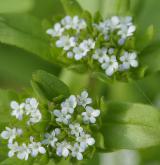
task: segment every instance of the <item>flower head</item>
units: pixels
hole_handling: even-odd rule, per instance
[[[79,123],[74,123],[76,124],[70,124],[69,127],[71,130],[71,135],[75,135],[76,137],[80,136],[80,135],[83,131],[83,129],[80,125]]]
[[[87,91],[83,91],[82,93],[81,91],[81,94],[77,96],[77,101],[78,105],[85,107],[87,106],[85,105],[88,105],[92,103],[92,99],[88,97],[88,95]]]
[[[85,149],[81,147],[78,143],[75,143],[71,150],[72,150],[72,156],[77,158],[77,160],[82,160],[83,158],[83,154],[82,154],[85,150]]]
[[[130,68],[131,67],[137,67],[138,66],[138,62],[136,58],[137,58],[137,54],[134,52],[131,53],[125,52],[124,53],[120,58],[121,63],[122,62],[121,66],[121,70],[126,70]]]
[[[23,160],[28,160],[29,155],[31,151],[30,150],[28,146],[24,143],[20,146],[19,147],[17,153],[17,157],[22,160],[25,159]]]
[[[12,101],[10,105],[10,106],[12,110],[12,111],[11,115],[16,117],[18,120],[22,120],[24,112],[25,104],[26,103],[22,103],[20,104],[15,101]]]
[[[37,153],[45,154],[46,152],[45,148],[41,146],[43,145],[39,142],[35,142],[33,141],[33,137],[30,137],[30,139],[31,143],[28,145],[30,146],[28,146],[31,151],[31,153],[32,157],[35,157],[39,154]]]
[[[45,138],[42,142],[42,144],[50,145],[54,148],[56,145],[57,140],[58,142],[58,138],[56,136],[60,134],[60,129],[56,128],[58,129],[53,130],[51,133],[47,133],[45,134]]]
[[[57,148],[56,152],[58,156],[68,157],[67,156],[69,155],[71,148],[71,146],[68,142],[64,141],[60,143],[57,143]]]
[[[109,59],[108,57],[108,61],[107,59],[103,64],[102,62],[101,68],[102,66],[102,70],[103,68],[108,76],[114,75],[113,74],[114,72],[118,70],[118,63],[116,57],[117,56],[112,55]]]
[[[16,137],[17,135],[21,135],[22,134],[22,130],[20,129],[14,128],[12,129],[8,127],[6,127],[6,130],[1,133],[1,137],[4,139],[8,139],[9,143],[13,143],[12,142]]]
[[[95,123],[96,121],[96,116],[97,118],[100,114],[100,110],[96,109],[96,110],[89,106],[86,107],[86,112],[83,112],[82,114],[84,123],[89,123],[87,122],[91,123]]]

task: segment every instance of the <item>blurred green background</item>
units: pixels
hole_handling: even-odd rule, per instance
[[[60,77],[64,82],[70,86],[72,92],[77,92],[86,87],[90,80],[89,80],[87,75],[74,73],[68,70],[64,70],[54,63],[54,61],[45,61],[35,54],[20,48],[6,44],[0,43],[0,87],[3,88],[20,90],[29,86],[31,77],[33,72],[38,69],[43,69]],[[93,14],[99,10],[104,17],[117,14],[117,9],[123,15],[124,11],[132,14],[139,29],[139,33],[143,33],[149,25],[154,25],[157,32],[156,37],[157,46],[151,50],[148,54],[147,50],[144,55],[146,56],[144,63],[155,70],[159,70],[160,66],[160,37],[159,33],[160,29],[160,0],[130,0],[129,8],[123,8],[123,4],[127,3],[127,0],[78,0],[78,1],[84,9],[89,10]],[[112,84],[103,83],[98,81],[93,93],[99,96],[104,95],[106,99],[133,102],[139,102],[154,105],[160,108],[160,75],[157,71],[157,73],[136,82],[125,83],[119,82]],[[48,21],[51,23],[56,16],[64,14],[63,8],[59,0],[29,0],[25,2],[18,0],[0,0],[0,16],[3,14],[11,15],[15,12],[18,16],[24,13],[37,17],[41,22]],[[98,165],[160,165],[160,147],[156,146],[145,150],[135,151],[124,150],[95,156],[94,160],[88,162],[87,164]],[[9,7],[5,5],[6,1],[11,2]],[[116,8],[118,3],[122,8]],[[16,7],[20,4],[20,8]],[[1,30],[1,23],[0,25],[0,32]]]

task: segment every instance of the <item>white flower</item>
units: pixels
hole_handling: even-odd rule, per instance
[[[73,18],[69,16],[67,16],[65,17],[61,20],[61,24],[63,25],[65,29],[73,29],[77,31],[78,33],[81,29],[85,29],[87,25],[86,24],[85,20],[81,19],[80,20],[78,16],[74,16]]]
[[[91,108],[93,107],[88,106],[84,109],[86,109],[86,112],[82,112],[83,119],[84,123],[95,123],[96,121],[96,116],[97,118],[100,114],[100,110],[96,109]]]
[[[68,53],[67,51],[67,57],[69,58],[73,58],[74,55],[73,52],[69,51]]]
[[[73,95],[70,96],[70,97],[63,102],[61,104],[62,109],[66,109],[68,113],[71,113],[71,115],[74,111],[74,109],[77,105],[77,101],[75,96]]]
[[[77,96],[77,101],[78,105],[80,105],[84,107],[87,107],[85,106],[92,103],[92,99],[88,97],[88,95],[87,91],[84,91],[80,93],[82,94]]]
[[[120,18],[117,16],[113,16],[112,18],[111,16],[110,22],[110,26],[112,29],[116,29],[118,26],[120,22]]]
[[[61,36],[59,40],[56,41],[56,45],[57,47],[61,47],[66,51],[70,49],[70,48],[75,46],[76,44],[76,38],[74,37],[65,36]]]
[[[64,141],[60,143],[57,143],[56,155],[57,154],[59,156],[67,157],[69,155],[70,151],[68,150],[71,150],[71,146],[68,142]]]
[[[4,139],[8,139],[9,143],[13,143],[12,142],[16,137],[17,135],[21,135],[22,133],[22,131],[23,130],[14,128],[12,129],[8,127],[6,127],[6,130],[1,133],[1,137]]]
[[[107,61],[109,57],[108,57],[107,53],[107,49],[106,48],[102,48],[100,49],[96,49],[95,51],[95,55],[94,53],[92,57],[94,57],[92,58],[99,61],[99,63],[102,63],[106,61],[106,59]]]
[[[72,23],[73,21],[71,17],[69,16],[64,17],[61,21],[62,26],[63,25],[65,29],[69,29],[72,28]]]
[[[40,122],[41,118],[42,120],[42,115],[39,110],[35,110],[37,111],[34,111],[31,113],[29,121],[27,122],[30,126],[30,124],[34,124]]]
[[[56,119],[57,122],[59,122],[63,123],[67,125],[69,122],[71,118],[71,115],[67,113],[69,112],[65,109],[60,110],[62,111],[58,110],[54,110],[53,113],[57,118]]]
[[[19,149],[18,143],[16,142],[14,143],[10,143],[9,142],[8,147],[10,150],[8,153],[8,157],[13,157],[15,154]]]
[[[131,67],[137,67],[138,66],[138,62],[136,58],[137,58],[137,54],[134,52],[130,53],[126,52],[124,52],[123,56],[120,57],[120,61],[122,62],[120,70],[123,70],[121,71],[129,69]]]
[[[82,160],[83,159],[83,155],[82,154],[85,150],[85,149],[81,147],[78,143],[75,143],[73,147],[72,148],[72,156],[77,158],[77,160]]]
[[[119,36],[120,34],[121,38],[125,38],[124,39],[128,37],[132,36],[136,29],[136,28],[132,23],[132,17],[128,17],[130,16],[126,17],[122,17],[120,22],[118,34]]]
[[[80,46],[76,47],[73,48],[73,51],[75,60],[77,60],[77,61],[81,59],[87,55],[88,50],[87,50],[83,47],[84,46],[80,44]]]
[[[116,56],[112,55],[108,60],[108,62],[106,59],[105,64],[104,62],[101,66],[103,70],[104,69],[107,75],[110,76],[116,71],[117,71],[118,67],[118,63],[116,59]]]
[[[30,137],[31,144],[29,144],[29,148],[31,151],[32,158],[33,157],[35,157],[39,154],[37,153],[45,154],[46,152],[45,148],[41,146],[43,145],[39,142],[34,142],[32,137]]]
[[[89,146],[91,146],[95,144],[95,139],[90,136],[92,135],[86,134],[84,132],[81,134],[82,135],[76,138],[77,142],[79,142],[81,147],[84,149],[85,149]]]
[[[25,111],[26,115],[28,115],[37,110],[39,104],[37,100],[34,98],[27,98],[25,102]]]
[[[85,29],[87,25],[86,24],[85,20],[83,19],[79,19],[79,17],[78,16],[74,16],[73,19],[72,25],[73,29],[77,30],[78,31],[82,30],[80,29]]]
[[[27,160],[28,160],[29,155],[31,151],[30,150],[26,144],[24,142],[20,147],[19,145],[18,154],[17,152],[17,157],[22,160],[22,159]]]
[[[62,25],[60,23],[56,23],[53,28],[47,30],[46,33],[52,36],[53,37],[58,37],[62,35],[64,31],[64,28],[60,26]]]
[[[76,124],[70,124],[69,127],[71,130],[71,135],[75,135],[76,137],[80,136],[80,135],[83,131],[83,129],[80,125],[79,123],[74,123]]]
[[[80,43],[80,47],[81,47],[88,52],[89,51],[92,49],[94,49],[95,45],[95,41],[94,43],[93,39],[87,39],[89,40],[84,40]]]
[[[25,104],[25,103],[18,104],[16,101],[12,101],[10,105],[11,109],[12,109],[12,111],[11,115],[16,117],[18,120],[22,120],[24,112]]]
[[[104,35],[108,35],[110,28],[110,22],[111,21],[107,20],[103,22],[101,22],[98,24],[94,24],[94,25],[98,31],[99,31]]]
[[[59,139],[55,136],[60,134],[60,129],[56,128],[58,129],[53,130],[51,133],[47,133],[45,134],[45,138],[42,142],[42,144],[51,145],[53,147],[55,147],[56,143],[58,140]]]

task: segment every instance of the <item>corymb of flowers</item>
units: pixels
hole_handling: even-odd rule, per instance
[[[23,102],[19,104],[15,101],[11,101],[10,106],[11,110],[11,114],[15,120],[18,120],[18,124],[12,124],[5,129],[5,130],[1,132],[1,137],[6,140],[8,140],[8,147],[9,151],[8,153],[8,157],[12,157],[15,156],[19,159],[24,160],[28,160],[30,156],[35,157],[41,154],[47,154],[51,158],[61,157],[74,159],[77,160],[81,160],[85,157],[89,157],[91,153],[95,152],[95,143],[96,143],[93,132],[92,127],[97,126],[96,122],[100,114],[100,109],[94,109],[91,105],[93,101],[88,96],[87,91],[83,91],[79,96],[72,95],[62,102],[58,104],[54,103],[54,109],[48,109],[49,116],[47,118],[48,122],[43,132],[36,131],[33,126],[43,121],[45,117],[42,114],[40,108],[40,103],[34,98],[28,98]]]
[[[54,44],[63,51],[63,55],[71,60],[71,58],[73,63],[76,62],[87,64],[92,67],[96,71],[102,70],[106,75],[110,77],[117,73],[122,74],[128,72],[130,70],[135,68],[139,65],[137,57],[137,53],[132,46],[130,46],[133,39],[134,32],[136,31],[136,26],[133,24],[131,16],[122,17],[114,16],[108,19],[97,22],[92,21],[91,23],[86,22],[85,19],[80,18],[77,16],[72,17],[70,16],[66,16],[58,22],[54,24],[53,28],[47,30],[47,34],[51,35],[54,40]]]

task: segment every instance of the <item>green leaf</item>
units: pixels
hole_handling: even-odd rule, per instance
[[[81,7],[77,1],[75,0],[61,0],[61,2],[66,13],[67,14],[72,16],[77,15],[81,15],[81,14],[83,11]]]
[[[13,0],[15,1],[11,0],[0,0],[0,13],[10,13],[17,12],[15,13],[21,12],[25,12],[29,10],[33,7],[33,0],[22,0],[24,1],[20,0]]]
[[[136,43],[136,50],[142,51],[140,50],[142,50],[150,44],[152,43],[155,38],[155,29],[153,25],[150,25],[146,30],[144,34],[142,34],[142,33],[139,29],[138,31],[135,38],[136,38],[135,45]]]
[[[104,141],[106,150],[125,149],[139,149],[148,147],[160,144],[160,112],[155,108],[151,106],[140,104],[123,103],[117,102],[109,102],[108,105],[107,111],[103,114],[102,115],[102,133],[104,137]]]
[[[61,96],[66,97],[69,95],[69,90],[67,86],[55,76],[51,74],[41,70],[38,71],[33,74],[32,82],[34,83],[34,85],[32,84],[32,86],[35,92],[40,95],[43,93],[43,96],[49,100],[51,100],[55,97]],[[36,83],[36,87],[35,89],[35,85]]]
[[[42,29],[41,22],[36,18],[32,16],[21,14],[22,15],[15,14],[11,14],[13,15],[1,15],[0,18],[0,42],[10,45],[13,45],[26,50],[37,55],[42,58],[51,61],[50,50],[49,41],[46,35],[44,30]]]
[[[14,164],[19,165],[32,165],[33,164],[33,160],[29,160],[25,161],[26,160],[20,160],[15,157],[11,158],[9,158],[1,162],[0,161],[0,165],[13,165],[13,163],[14,161]]]

